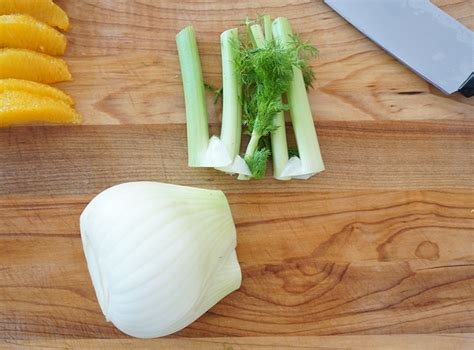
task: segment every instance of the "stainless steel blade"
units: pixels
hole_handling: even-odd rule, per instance
[[[459,90],[469,78],[474,70],[474,33],[427,0],[325,0],[326,3],[364,34],[424,78],[443,91],[449,94]]]

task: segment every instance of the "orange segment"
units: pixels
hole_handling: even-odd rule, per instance
[[[29,15],[51,26],[66,30],[69,28],[69,19],[66,13],[51,0],[0,0],[0,15],[17,14],[24,14]]]
[[[66,103],[53,99],[24,92],[16,91],[5,91],[0,94],[0,126],[6,126],[36,122],[43,122],[61,124],[78,124],[82,119],[80,115]]]
[[[33,50],[53,55],[61,55],[65,52],[67,41],[64,35],[53,28],[27,15],[0,15],[0,47],[20,48]]]
[[[69,105],[73,105],[74,103],[73,99],[68,95],[62,91],[56,88],[43,84],[25,80],[13,79],[0,79],[0,93],[11,91],[15,91],[24,92],[35,95],[39,96],[48,97],[57,100],[61,101]]]
[[[43,83],[52,83],[64,81],[68,81],[72,79],[71,75],[65,62],[61,59],[49,56],[45,54],[39,53],[33,51],[21,49],[0,49],[0,79],[12,78],[17,79],[30,80]]]

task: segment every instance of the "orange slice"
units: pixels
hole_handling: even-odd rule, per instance
[[[66,13],[51,0],[0,0],[0,15],[17,14],[24,14],[29,15],[51,26],[66,30],[69,28],[69,19]]]
[[[73,99],[68,95],[62,91],[56,88],[43,84],[25,80],[13,79],[0,79],[0,93],[11,91],[15,91],[24,92],[35,95],[39,96],[48,97],[56,100],[61,101],[69,105],[73,105],[74,103]]]
[[[36,122],[43,122],[61,124],[79,124],[82,118],[75,110],[65,103],[52,98],[30,94],[30,93],[18,91],[6,91],[0,93],[0,126],[6,126]]]
[[[52,55],[61,55],[65,52],[67,41],[64,35],[53,28],[27,15],[0,15],[0,47],[20,48],[33,50],[46,53]]]
[[[0,79],[12,78],[17,79],[30,80],[43,83],[52,83],[64,81],[68,81],[72,79],[71,75],[65,62],[61,59],[49,56],[45,54],[39,53],[33,51],[21,49],[0,49]]]

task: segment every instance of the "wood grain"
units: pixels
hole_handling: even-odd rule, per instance
[[[461,332],[474,331],[472,284],[474,277],[474,259],[472,244],[474,236],[473,193],[464,194],[432,191],[398,191],[387,193],[283,193],[271,196],[248,193],[230,194],[229,199],[239,235],[237,252],[243,269],[243,286],[178,335],[186,337],[363,334]],[[77,218],[92,196],[50,196],[35,199],[11,196],[0,201],[2,224],[0,228],[0,276],[2,297],[0,301],[0,338],[26,339],[63,337],[68,338],[118,338],[125,337],[110,324],[106,323],[96,301],[83,256]]]
[[[51,126],[14,127],[0,131],[0,349],[328,349],[469,349],[474,347],[474,120],[474,102],[459,95],[445,96],[389,56],[318,0],[167,1],[157,0],[58,1],[72,17],[67,58],[76,81],[59,85],[74,96],[87,125],[71,127]],[[100,191],[119,182],[151,180],[225,190],[238,229],[238,254],[243,272],[243,285],[193,324],[170,338],[148,341],[131,340],[105,321],[96,300],[82,251],[78,218],[84,207]],[[184,107],[174,37],[178,30],[191,23],[197,28],[205,79],[218,86],[220,77],[219,33],[262,11],[289,18],[297,31],[312,37],[322,52],[315,66],[319,79],[310,97],[327,171],[307,181],[280,182],[270,179],[242,182],[211,169],[187,168]],[[437,0],[433,2],[474,30],[471,0]],[[219,133],[219,109],[210,103],[211,132]]]
[[[197,29],[205,79],[216,86],[220,85],[220,51],[219,36],[224,30],[240,25],[246,17],[265,12],[275,17],[284,16],[289,18],[295,30],[307,37],[312,37],[322,55],[314,64],[318,79],[310,97],[315,120],[401,120],[426,119],[469,120],[474,114],[474,101],[461,96],[447,97],[431,86],[366,38],[320,0],[259,0],[226,1],[208,0],[171,2],[163,0],[106,1],[83,0],[79,1],[59,1],[71,17],[72,28],[68,34],[70,45],[66,57],[75,78],[75,82],[59,85],[76,98],[79,110],[84,115],[86,124],[144,124],[183,123],[185,119],[180,73],[175,44],[175,33],[190,23]],[[437,4],[468,27],[474,29],[472,5],[470,1],[448,0],[436,0]],[[209,102],[211,123],[219,120],[220,113]]]
[[[469,190],[474,188],[474,124],[431,122],[416,123],[386,122],[322,122],[317,125],[327,170],[309,181],[277,182],[270,175],[263,181],[240,182],[234,178],[211,169],[187,168],[185,127],[176,125],[131,126],[43,127],[25,127],[0,130],[0,194],[62,194],[95,193],[119,182],[142,180],[151,180],[220,189],[228,193],[246,191],[259,192],[376,190],[415,189],[445,189]]]
[[[300,349],[329,350],[345,350],[349,349],[358,350],[392,349],[415,350],[425,349],[436,350],[470,350],[474,344],[474,337],[464,334],[418,335],[364,336],[294,337],[246,337],[222,338],[165,339],[141,341],[133,340],[73,340],[27,341],[16,340],[0,342],[0,349],[8,350],[14,348],[19,350],[38,349],[46,349],[50,350],[65,349],[110,350],[121,349],[154,350],[158,349],[177,350],[195,349],[202,350],[228,350],[253,349],[257,350]]]

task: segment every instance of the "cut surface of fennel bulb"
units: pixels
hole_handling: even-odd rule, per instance
[[[98,195],[87,205],[80,218],[81,236],[88,267],[101,309],[107,319],[123,332],[134,337],[149,338],[171,334],[189,325],[225,296],[241,286],[241,272],[235,251],[236,243],[236,231],[228,203],[224,194],[220,191],[200,189],[153,182],[131,182],[111,187]]]

